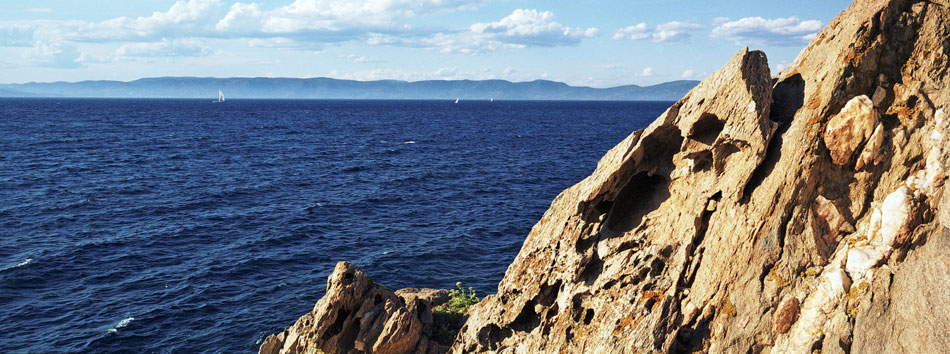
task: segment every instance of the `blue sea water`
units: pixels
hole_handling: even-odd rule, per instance
[[[255,352],[262,338],[288,326],[309,310],[325,291],[326,279],[337,260],[350,260],[389,288],[418,287],[449,288],[459,281],[483,295],[493,292],[530,229],[558,193],[588,175],[605,152],[635,129],[643,128],[670,105],[666,102],[561,102],[323,101],[236,100],[214,105],[205,100],[0,99],[0,352],[182,352]]]

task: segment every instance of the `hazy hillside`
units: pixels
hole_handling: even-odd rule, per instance
[[[358,81],[323,78],[300,79],[288,78],[220,78],[164,77],[141,79],[129,82],[113,81],[98,81],[10,84],[0,84],[0,97],[91,97],[116,98],[217,98],[217,90],[222,90],[228,98],[313,99],[473,99],[548,100],[677,100],[696,85],[699,81],[676,81],[645,87],[631,85],[600,89],[596,88],[571,86],[558,82],[542,80],[527,82],[513,82],[502,80],[485,80],[479,81],[465,80],[445,81],[441,80],[410,82],[390,80],[376,81]]]

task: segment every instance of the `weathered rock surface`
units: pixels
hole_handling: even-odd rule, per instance
[[[292,326],[281,333],[266,337],[260,348],[260,353],[382,353],[444,353],[447,348],[429,339],[433,320],[431,309],[448,300],[448,292],[444,290],[422,289],[403,289],[394,293],[388,289],[373,282],[366,274],[350,263],[340,261],[328,280],[326,295],[315,306],[313,311],[303,316]]]
[[[650,352],[809,353],[813,352],[950,352],[946,339],[945,316],[925,316],[930,309],[945,310],[950,291],[945,291],[948,266],[945,260],[946,224],[934,220],[934,215],[950,215],[943,205],[946,162],[943,116],[937,123],[936,111],[949,105],[950,1],[872,1],[858,0],[821,31],[799,57],[772,82],[762,53],[743,51],[644,130],[635,132],[608,153],[591,176],[559,195],[528,237],[497,291],[474,308],[452,352],[528,353],[553,352],[629,353]],[[909,340],[890,340],[906,331]]]
[[[605,155],[592,175],[560,194],[529,235],[496,292],[473,307],[450,352],[457,353],[633,353],[668,352],[751,353],[950,352],[950,317],[950,196],[945,187],[950,154],[945,110],[950,104],[950,0],[857,0],[819,33],[792,64],[772,79],[764,53],[744,49],[645,129],[633,133]],[[379,338],[391,339],[400,350],[410,350],[421,316],[403,316],[397,300],[381,295],[387,305],[367,305],[368,296],[346,297],[328,294],[311,314],[270,342],[297,353],[304,343],[334,332],[320,347],[345,352],[385,348]],[[352,313],[371,313],[363,307],[380,308],[377,320],[390,334],[355,325]],[[327,331],[347,308],[341,328],[362,328],[352,332]]]

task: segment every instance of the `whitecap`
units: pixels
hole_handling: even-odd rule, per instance
[[[122,320],[114,327],[110,329],[109,330],[110,333],[115,333],[117,332],[119,328],[123,328],[129,325],[134,319],[134,317],[129,317],[127,318]]]
[[[411,140],[409,141],[407,141],[402,144],[416,144],[416,142]]]
[[[15,265],[5,266],[7,267],[0,268],[0,271],[5,271],[13,269],[27,265],[31,263],[32,263],[33,259],[32,258],[28,258],[23,261]]]

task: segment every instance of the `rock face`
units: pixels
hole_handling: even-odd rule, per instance
[[[625,353],[674,352],[747,353],[950,352],[946,326],[950,310],[950,195],[944,186],[950,155],[945,108],[950,106],[950,0],[857,0],[817,35],[793,63],[773,79],[764,53],[744,49],[646,128],[633,133],[605,155],[592,175],[560,194],[528,236],[495,293],[473,307],[450,352],[457,353]],[[413,348],[421,317],[401,312],[397,298],[387,295],[376,305],[329,293],[311,314],[267,344],[301,351],[293,345],[330,334],[320,347],[339,352]],[[354,314],[375,312],[375,325],[356,326]],[[357,331],[331,330],[335,328],[361,328]]]
[[[950,105],[950,1],[858,0],[821,31],[795,62],[772,80],[763,53],[742,51],[641,132],[635,132],[605,155],[592,175],[559,195],[529,236],[495,293],[476,306],[453,347],[452,352],[544,353],[565,352],[616,353],[662,352],[795,353],[825,352],[950,352],[945,326],[950,298],[946,277],[950,274],[946,201],[943,184],[947,163],[944,108]]]
[[[267,337],[260,347],[260,353],[373,353],[390,354],[413,353],[443,353],[447,348],[429,339],[433,319],[431,309],[448,300],[448,292],[444,290],[420,289],[404,289],[394,293],[386,288],[373,282],[366,274],[350,263],[340,261],[328,280],[327,293],[315,306],[313,311],[303,316],[291,327],[280,333]]]

